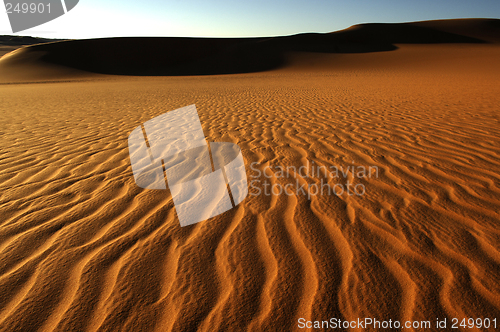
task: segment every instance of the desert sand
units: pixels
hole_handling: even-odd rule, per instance
[[[149,54],[156,45],[164,51],[172,40],[134,39],[71,41],[22,47],[0,58],[0,331],[300,331],[298,321],[377,319],[383,321],[430,321],[434,331],[436,319],[447,319],[449,331],[453,319],[478,318],[500,319],[500,37],[498,20],[456,20],[393,25],[360,25],[337,33],[247,40],[175,40],[178,54]],[[363,184],[364,195],[257,195],[255,187],[241,204],[226,213],[191,226],[180,227],[169,190],[144,190],[134,183],[126,139],[134,128],[157,115],[195,103],[207,141],[233,142],[242,149],[248,179],[280,185],[293,184]],[[274,174],[277,166],[302,166],[312,164],[329,167],[378,167],[378,176],[329,178],[288,173],[286,177]],[[340,330],[380,330],[370,326]],[[486,329],[460,327],[455,331],[477,331]],[[75,58],[83,48],[89,53]],[[185,60],[199,46],[200,52]]]

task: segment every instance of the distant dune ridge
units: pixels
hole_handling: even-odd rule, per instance
[[[490,329],[500,321],[500,63],[499,20],[470,19],[392,24],[363,24],[334,33],[246,39],[176,38],[123,38],[65,41],[22,47],[0,58],[0,332],[79,332],[304,331],[299,322],[340,320],[352,322],[369,318],[387,322],[430,322],[429,326],[388,331],[436,331],[435,321],[447,319],[447,332],[454,320],[489,319]],[[136,127],[168,111],[195,104],[207,142],[233,142],[242,150],[250,193],[237,207],[201,223],[181,228],[170,190],[146,190],[135,184],[127,140]],[[256,194],[265,185],[320,186],[326,182],[330,185],[364,185],[364,195]],[[378,169],[372,176],[361,178],[348,171],[336,178],[295,172],[314,163],[318,169]],[[39,41],[28,38],[1,37],[0,42],[11,49]],[[381,331],[366,324],[364,329],[343,329],[330,326],[332,331]],[[284,167],[288,173],[278,177],[278,167]]]
[[[4,55],[20,47],[27,45],[32,45],[36,44],[52,42],[57,41],[56,39],[48,39],[31,37],[23,36],[16,36],[0,35],[0,59]]]
[[[136,75],[212,75],[263,71],[286,66],[286,54],[294,52],[347,53],[359,53],[388,51],[397,49],[396,44],[480,43],[500,43],[500,20],[490,19],[463,19],[391,24],[374,23],[357,25],[345,30],[329,33],[312,33],[281,37],[257,38],[180,38],[174,37],[156,38],[110,38],[56,42],[22,48],[9,56],[0,60],[0,75],[7,76],[15,65],[17,70],[26,64],[45,64],[101,74]]]

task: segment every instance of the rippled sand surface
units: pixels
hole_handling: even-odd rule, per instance
[[[90,76],[75,80],[0,85],[0,331],[296,331],[300,317],[309,320],[376,318],[380,320],[428,320],[477,317],[500,318],[500,82],[499,47],[494,45],[408,45],[391,52],[332,55],[304,53],[289,55],[287,67],[260,73],[215,76],[169,77]],[[238,207],[209,220],[181,229],[169,191],[144,190],[135,184],[128,154],[127,137],[135,127],[159,114],[195,103],[208,141],[236,142],[243,152],[249,184],[249,195]],[[365,190],[364,195],[272,195],[256,194],[265,180],[276,188],[287,184],[307,186],[326,182],[333,185],[360,184]],[[304,166],[313,164],[317,167],[376,167],[378,172],[362,178],[351,172],[344,177],[306,176],[290,171],[284,176],[276,174],[278,166]]]

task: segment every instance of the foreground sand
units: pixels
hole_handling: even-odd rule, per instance
[[[500,94],[500,48],[495,45],[401,45],[397,51],[363,54],[320,54],[298,53],[288,56],[289,67],[262,73],[196,77],[140,77],[88,76],[82,81],[0,85],[0,118],[0,331],[290,331],[297,329],[299,317],[308,320],[375,318],[382,320],[426,320],[487,317],[500,319]],[[300,166],[313,161],[318,165],[379,167],[379,176],[366,179],[348,178],[366,187],[364,196],[278,196],[250,195],[237,208],[205,222],[181,229],[168,191],[143,190],[134,184],[127,148],[127,135],[139,124],[161,113],[195,103],[208,141],[237,142],[244,154],[249,181],[258,174],[249,167],[255,161],[261,171],[266,166]],[[296,183],[294,178],[273,178],[272,183]],[[320,177],[298,178],[301,183],[319,183]],[[328,180],[333,184],[346,182],[344,178]]]

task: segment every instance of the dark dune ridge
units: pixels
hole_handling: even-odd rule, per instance
[[[18,46],[33,45],[37,44],[53,42],[58,41],[63,41],[63,39],[51,39],[35,37],[27,36],[18,36],[4,35],[0,35],[0,45],[3,46]]]
[[[282,37],[240,38],[131,37],[62,41],[25,47],[0,62],[0,69],[10,66],[41,62],[100,74],[168,76],[185,75],[208,75],[255,72],[273,69],[286,65],[285,54],[292,52],[353,53],[389,51],[397,49],[396,44],[476,43],[492,43],[500,41],[500,19],[460,19],[448,20],[385,24],[375,23],[356,25],[347,29],[330,33],[308,33]]]

